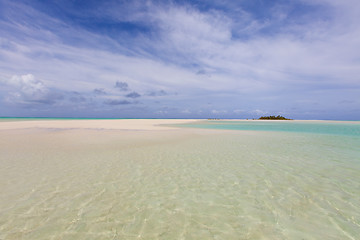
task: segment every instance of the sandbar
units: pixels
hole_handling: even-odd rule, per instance
[[[166,126],[159,126],[161,125],[176,124],[187,123],[197,121],[201,121],[197,119],[109,119],[69,120],[51,120],[41,119],[43,120],[25,121],[18,121],[0,122],[0,130],[21,129],[37,128],[50,129],[101,129],[132,130],[166,130],[175,129],[177,128]]]

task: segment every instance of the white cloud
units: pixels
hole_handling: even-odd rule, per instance
[[[267,112],[262,110],[256,109],[252,111],[251,112],[251,113],[256,115],[259,116],[265,114],[267,114]]]
[[[38,80],[31,74],[21,75],[21,76],[15,75],[8,79],[1,82],[9,88],[10,88],[10,93],[9,91],[6,97],[6,100],[11,103],[28,104],[53,104],[57,100],[61,98],[61,95],[50,91],[44,84],[42,81]]]
[[[212,112],[211,113],[219,115],[222,114],[226,114],[227,112],[227,110],[218,110],[214,109],[210,111]]]
[[[245,111],[240,109],[236,109],[232,111],[236,114],[241,114],[245,112]]]
[[[175,44],[184,44],[188,41],[197,40],[204,40],[204,43],[210,39],[212,41],[225,43],[230,40],[231,36],[230,26],[232,22],[226,16],[218,12],[214,11],[203,13],[189,6],[181,6],[171,5],[167,7],[156,8],[152,15],[152,18],[158,21],[159,25],[165,33],[169,34],[169,37],[173,40]]]
[[[234,23],[223,13],[214,11],[202,12],[190,6],[183,6],[173,5],[161,6],[150,4],[148,8],[148,13],[136,18],[144,20],[150,17],[150,22],[158,25],[161,29],[160,40],[152,39],[152,44],[157,52],[153,55],[142,55],[128,56],[115,52],[110,52],[100,49],[88,49],[65,45],[58,42],[53,43],[30,40],[25,43],[15,42],[19,49],[16,53],[7,51],[3,54],[8,60],[4,65],[11,71],[15,61],[20,63],[24,69],[31,69],[36,75],[49,80],[53,86],[63,89],[71,87],[78,91],[90,91],[95,88],[105,88],[114,82],[119,80],[127,82],[138,91],[145,91],[151,87],[182,89],[187,92],[196,89],[210,90],[263,91],[280,88],[292,88],[294,83],[309,84],[310,88],[314,80],[308,76],[336,83],[341,77],[342,84],[356,84],[359,64],[354,61],[358,54],[352,49],[358,45],[355,41],[348,44],[339,45],[347,39],[357,39],[353,32],[348,33],[343,36],[332,33],[331,29],[326,30],[315,23],[304,25],[299,31],[305,31],[324,32],[320,39],[307,38],[301,39],[294,37],[293,33],[273,36],[262,36],[244,41],[231,38],[231,33]],[[72,28],[68,25],[67,35],[82,36],[82,39],[88,38],[98,42],[96,34]],[[164,62],[156,56],[169,55],[174,62]],[[186,63],[199,65],[199,69],[193,69],[181,65]],[[193,74],[200,70],[207,69],[208,75]],[[45,35],[46,30],[36,29],[38,35]],[[246,15],[246,22],[257,21]],[[99,42],[100,47],[106,42]],[[60,75],[63,80],[57,80]],[[102,41],[108,41],[105,37]],[[38,54],[34,60],[34,54]]]
[[[360,49],[360,30],[357,23],[359,8],[357,1],[301,0],[311,6],[317,4],[322,6],[330,17],[277,27],[278,32],[271,34],[258,34],[262,29],[279,23],[288,17],[286,8],[278,7],[274,13],[275,17],[266,22],[260,21],[240,8],[236,19],[223,11],[201,11],[194,6],[173,4],[161,5],[149,2],[143,6],[138,2],[129,8],[132,12],[125,15],[114,6],[103,10],[111,20],[149,23],[154,30],[154,36],[138,36],[128,42],[86,30],[42,13],[27,5],[16,4],[19,11],[11,11],[15,15],[11,21],[0,23],[3,34],[0,40],[1,78],[5,79],[12,95],[7,95],[9,101],[18,102],[53,103],[58,100],[49,98],[54,89],[63,92],[77,91],[82,94],[91,93],[96,89],[103,89],[109,98],[117,99],[122,93],[113,87],[116,81],[128,83],[132,90],[143,94],[145,106],[147,102],[146,93],[159,89],[180,93],[166,96],[167,103],[178,104],[178,109],[188,109],[182,99],[195,99],[192,112],[204,105],[213,94],[220,92],[232,94],[229,101],[218,101],[224,106],[213,106],[220,109],[248,108],[236,104],[245,94],[249,101],[260,99],[269,99],[275,95],[279,99],[286,94],[291,95],[290,102],[315,89],[338,88],[359,89],[360,62],[358,52],[353,49]],[[12,76],[20,72],[32,72],[38,79],[31,75]],[[247,35],[247,38],[235,38],[232,33]],[[37,18],[33,25],[29,18]],[[217,113],[226,114],[224,112],[213,110]],[[355,92],[349,100],[354,100]],[[30,13],[22,16],[22,12]],[[323,91],[324,99],[328,99]]]
[[[180,112],[180,113],[187,114],[191,114],[191,111],[189,109],[185,109],[181,111]]]

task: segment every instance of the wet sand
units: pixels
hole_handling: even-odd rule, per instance
[[[43,120],[37,121],[0,123],[0,239],[185,239],[358,239],[360,235],[359,194],[360,171],[358,150],[351,145],[351,138],[340,139],[328,136],[267,132],[194,129],[166,127],[157,125],[187,122],[194,120]]]

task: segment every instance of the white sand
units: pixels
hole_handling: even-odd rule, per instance
[[[159,125],[174,124],[187,123],[196,121],[200,120],[190,119],[98,119],[94,120],[90,119],[88,120],[46,120],[24,121],[0,122],[0,130],[23,129],[35,128],[52,129],[106,129],[129,130],[166,130],[177,129],[172,127],[164,126]]]
[[[360,167],[358,163],[359,156],[354,138],[337,141],[331,137],[325,136],[254,131],[241,131],[164,127],[159,124],[187,123],[194,120],[140,120],[52,120],[0,122],[0,239],[18,240],[69,239],[286,239],[359,239],[358,187]]]

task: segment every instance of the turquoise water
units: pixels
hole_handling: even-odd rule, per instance
[[[27,239],[31,240],[54,239],[205,239],[291,240],[344,239],[355,240],[360,239],[360,141],[357,122],[239,122],[205,121],[188,125],[180,130],[163,131],[69,130],[56,131],[36,129],[28,129],[20,131],[0,131],[0,239]],[[224,131],[215,129],[231,129],[236,131]]]
[[[289,132],[306,133],[323,134],[336,135],[351,136],[360,137],[360,122],[334,122],[326,121],[316,122],[308,121],[310,122],[284,121],[219,121],[210,121],[206,122],[197,122],[189,124],[183,124],[180,126],[187,127],[204,128],[211,129],[234,130],[266,131]]]

